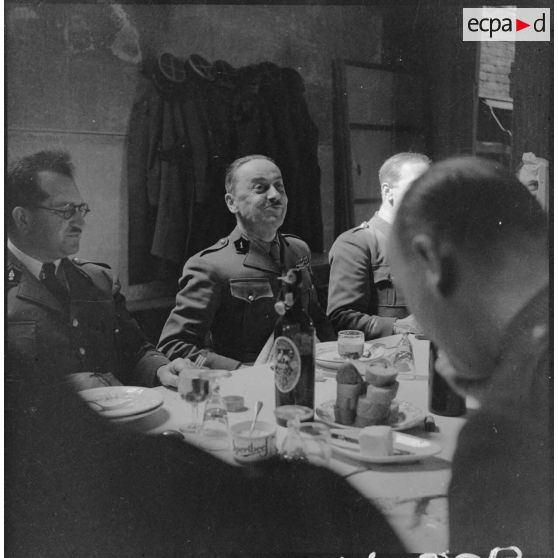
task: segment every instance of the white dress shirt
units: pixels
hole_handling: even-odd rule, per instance
[[[22,262],[31,274],[35,276],[39,280],[41,280],[41,273],[43,264],[48,262],[42,262],[28,255],[23,252],[12,243],[10,239],[8,239],[7,244],[8,249],[15,255],[18,260]],[[52,262],[55,266],[55,273],[57,272],[61,261],[61,258]]]

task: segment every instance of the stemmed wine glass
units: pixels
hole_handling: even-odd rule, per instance
[[[199,414],[199,404],[205,401],[209,394],[209,381],[204,375],[205,370],[198,370],[192,369],[181,372],[178,379],[177,389],[182,399],[188,403],[188,416],[186,421],[178,429],[185,434],[192,436],[196,436],[199,432],[201,425]]]
[[[202,426],[200,431],[199,442],[204,449],[211,451],[218,451],[230,448],[230,435],[227,412],[225,404],[220,394],[219,379],[226,377],[230,377],[231,373],[225,370],[204,370],[203,375],[209,382],[209,396],[206,403]]]

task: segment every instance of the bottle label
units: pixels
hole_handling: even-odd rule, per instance
[[[299,381],[301,373],[301,359],[299,351],[297,347],[293,341],[287,337],[283,336],[279,336],[275,341],[273,348],[273,360],[275,368],[275,384],[278,390],[283,393],[287,393],[293,390]]]

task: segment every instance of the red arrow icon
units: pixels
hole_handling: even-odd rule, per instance
[[[520,31],[530,26],[531,25],[521,20],[516,18],[516,32],[519,31]]]

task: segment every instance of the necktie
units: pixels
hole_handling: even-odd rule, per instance
[[[270,249],[269,253],[271,257],[280,268],[281,268],[280,248],[279,243],[277,240],[273,240],[270,245]]]
[[[44,263],[41,270],[40,277],[41,282],[62,304],[66,304],[69,299],[69,294],[67,290],[55,276],[55,264],[51,262],[47,263]]]

